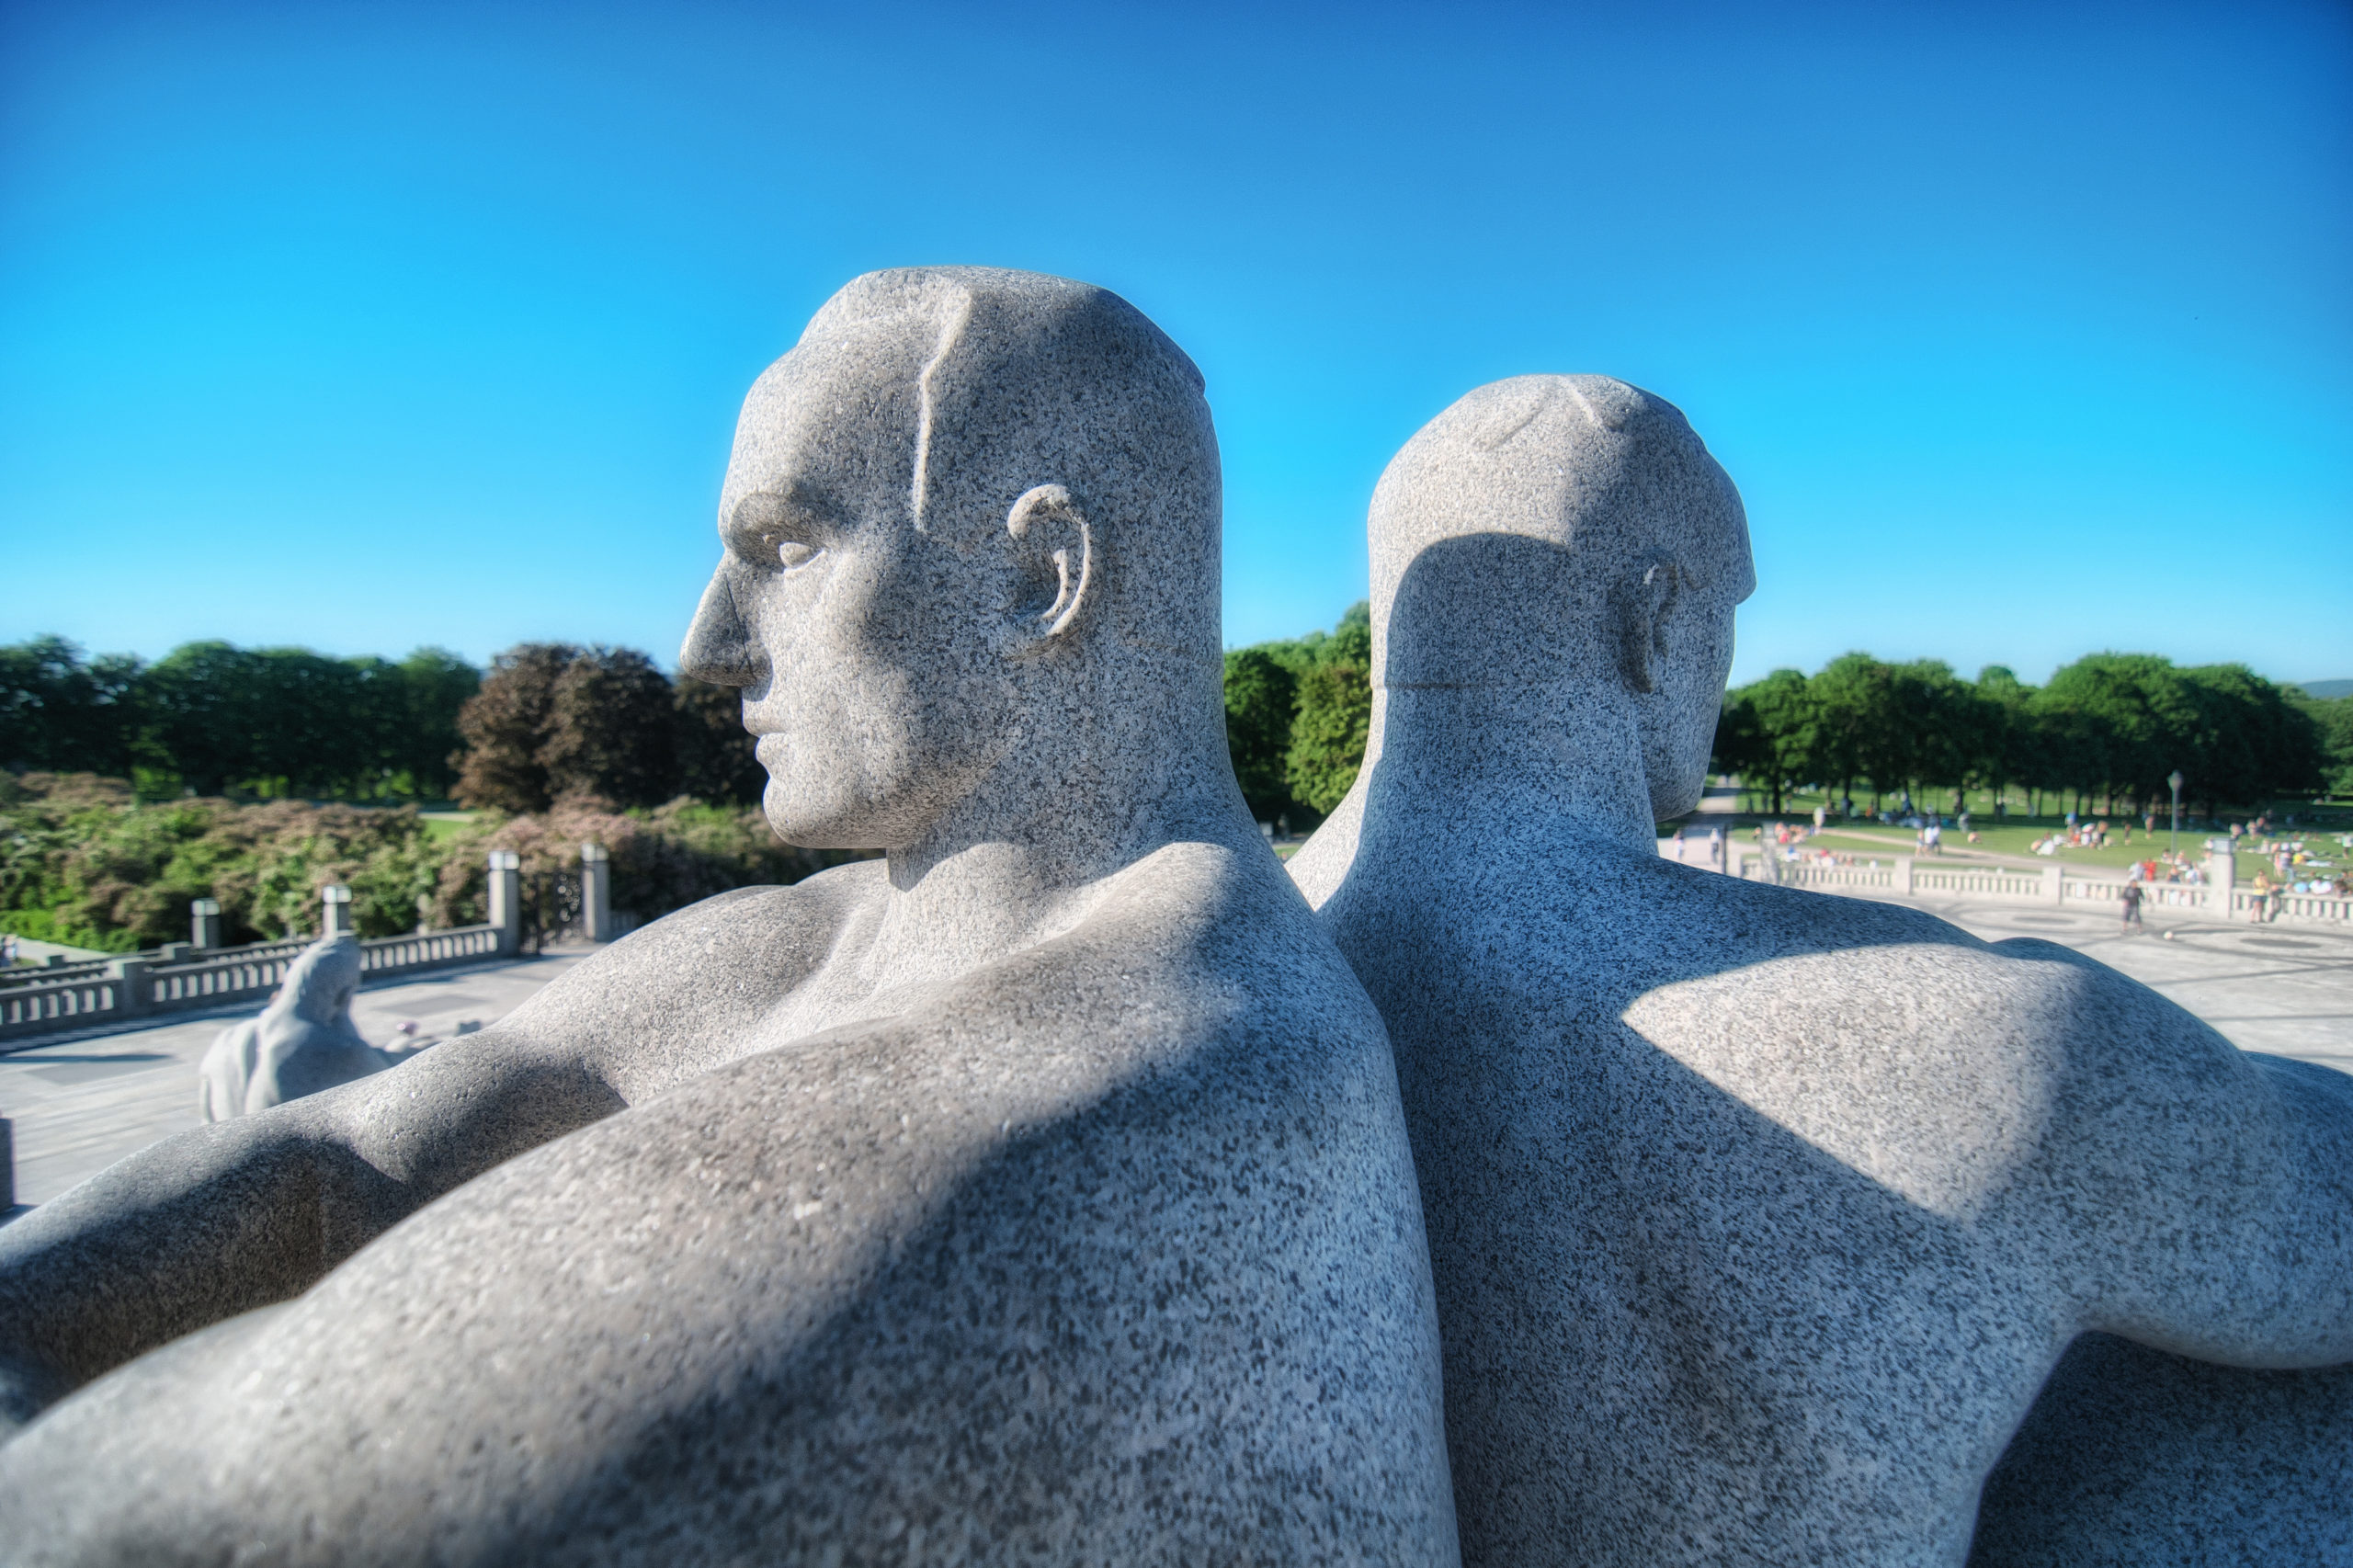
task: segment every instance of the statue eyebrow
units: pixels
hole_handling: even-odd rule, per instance
[[[726,532],[730,548],[740,549],[749,544],[764,544],[768,535],[781,533],[796,536],[813,531],[805,520],[826,510],[825,504],[802,483],[797,480],[781,488],[760,488],[748,492],[737,501],[729,515]],[[758,509],[766,515],[756,517],[747,515],[756,503],[770,504]]]

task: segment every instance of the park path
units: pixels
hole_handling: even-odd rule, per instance
[[[201,1058],[222,1029],[261,1010],[251,1005],[126,1031],[77,1038],[0,1054],[0,1114],[13,1122],[17,1203],[26,1206],[47,1201],[115,1161],[165,1137],[199,1126],[198,1073]],[[375,1044],[391,1043],[404,1019],[416,1022],[420,1037],[453,1035],[463,1021],[486,1025],[506,1015],[595,949],[585,945],[552,949],[543,956],[467,967],[361,990],[351,1011],[361,1035]]]

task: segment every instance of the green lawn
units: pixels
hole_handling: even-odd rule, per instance
[[[2063,815],[1995,817],[1989,797],[1980,791],[1972,801],[1971,827],[1980,840],[1972,846],[1957,827],[1947,825],[1942,838],[1946,859],[1965,859],[1969,851],[2112,871],[2161,854],[2168,847],[2167,818],[2161,814],[2153,835],[2139,823],[2109,818],[2110,844],[2105,848],[2063,847],[2047,858],[2032,854],[2032,843],[2065,826]],[[1842,854],[1913,854],[1917,844],[1915,830],[1863,822],[1844,822],[1833,814],[1815,845]],[[2325,828],[2278,828],[2266,845],[2301,839],[2308,854],[2338,868],[2353,860],[2353,851],[2340,841],[2340,835],[2353,835],[2353,820]],[[1779,821],[1809,824],[1818,796],[1788,795],[1780,818],[1745,813],[1728,818],[1715,816],[1685,818],[1687,826],[1701,830],[1722,822],[1746,844],[1756,824]],[[2206,838],[2222,835],[2189,826],[2186,812],[2178,841],[2181,852],[2194,862],[2202,860]],[[2268,864],[2243,838],[2237,880],[2247,882]],[[1950,796],[1945,793],[1936,803],[1949,814]]]

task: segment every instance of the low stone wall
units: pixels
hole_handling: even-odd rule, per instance
[[[194,941],[113,959],[0,971],[0,1042],[181,1010],[267,998],[278,986],[290,964],[317,938],[310,936],[224,949],[206,945],[219,937],[220,904],[203,898],[191,904]],[[398,974],[518,952],[526,942],[518,858],[514,851],[493,850],[487,857],[488,922],[476,926],[361,940],[363,975]],[[592,942],[612,941],[636,927],[637,916],[608,906],[609,857],[601,845],[582,845],[580,929]],[[322,931],[335,934],[352,930],[350,892],[338,884],[322,888]]]
[[[2060,906],[2086,903],[2114,906],[2127,883],[2122,879],[2074,875],[2059,864],[2030,869],[1894,857],[1856,864],[1783,859],[1751,846],[1734,846],[1733,874],[1782,885],[1898,897],[1930,896]],[[2142,883],[2145,908],[2252,924],[2266,898],[2246,888],[2216,881],[2205,883]],[[2353,933],[2353,900],[2323,894],[2284,892],[2274,895],[2273,923],[2322,926]]]
[[[104,962],[22,971],[0,977],[0,1041],[98,1024],[264,998],[277,989],[290,966],[315,937],[157,957],[134,956]],[[362,971],[367,975],[400,974],[494,957],[513,950],[512,933],[506,926],[488,924],[361,941]]]

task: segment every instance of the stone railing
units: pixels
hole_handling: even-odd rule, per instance
[[[1738,858],[1737,875],[1790,886],[1874,892],[1898,896],[1925,895],[2049,903],[2060,901],[2060,868],[2024,870],[1974,864],[1942,864],[1904,857],[1843,864],[1814,859],[1790,860],[1744,848]]]
[[[111,959],[0,971],[0,1041],[167,1012],[262,999],[277,989],[290,966],[317,937],[308,936],[226,949],[214,946],[221,916],[216,901],[196,900],[191,917],[197,940]],[[523,949],[525,933],[519,861],[514,851],[492,851],[488,866],[488,921],[481,925],[361,940],[363,975],[393,975],[514,954]],[[609,861],[602,846],[583,845],[583,933],[592,941],[613,941],[638,925],[635,916],[608,906]],[[351,894],[346,887],[322,889],[322,931],[335,933],[352,930]]]
[[[107,1020],[108,1017],[124,1015],[125,983],[101,968],[96,974],[77,973],[58,977],[59,971],[25,971],[26,982],[0,987],[0,1040]],[[89,966],[75,965],[77,971]]]
[[[158,959],[138,956],[112,960],[101,966],[74,965],[74,972],[33,968],[0,981],[0,1040],[266,997],[280,984],[288,969],[315,938],[303,937]],[[513,949],[507,929],[488,924],[361,941],[363,975],[398,974],[496,957]]]
[[[2318,924],[2353,931],[2353,899],[2320,894],[2284,892],[2276,895],[2278,900],[2277,919],[2295,924]],[[2234,889],[2232,897],[2233,915],[2239,920],[2253,920],[2260,896],[2246,888]]]
[[[1789,860],[1771,851],[1760,855],[1755,846],[1733,846],[1733,875],[1790,886],[1902,897],[1919,895],[2054,905],[2082,903],[2114,908],[2127,884],[2122,879],[2072,875],[2059,864],[2031,869],[1895,857],[1844,864],[1806,858]],[[2218,878],[2199,883],[2156,882],[2141,884],[2145,907],[2222,920],[2254,923],[2263,897],[2246,887],[2222,881]],[[2276,921],[2298,925],[2320,925],[2353,932],[2353,900],[2327,894],[2284,892],[2277,894]]]

